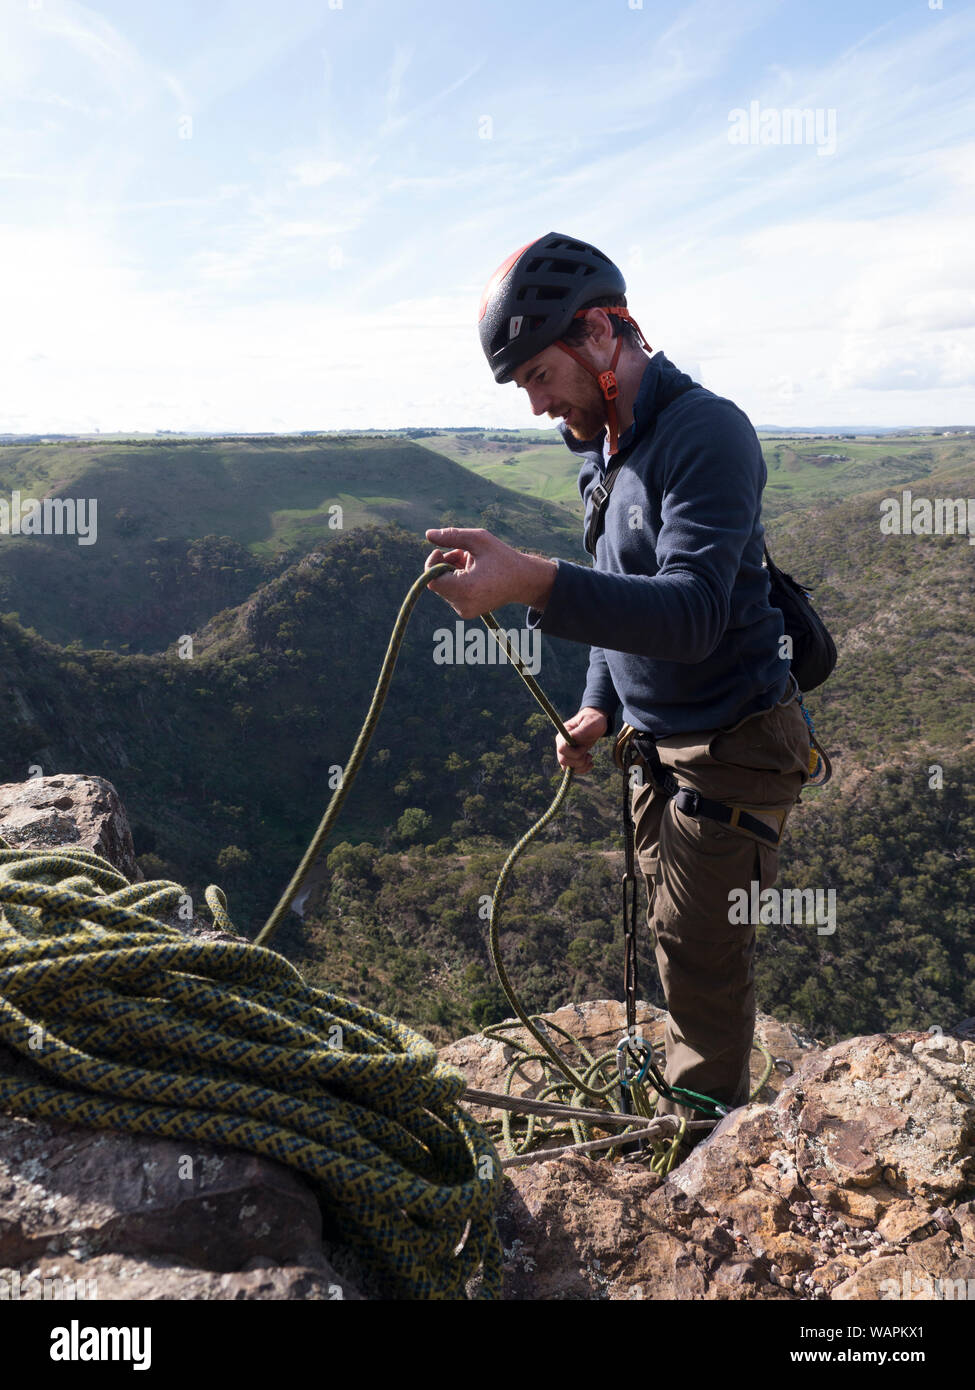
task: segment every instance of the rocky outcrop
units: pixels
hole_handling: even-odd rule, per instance
[[[853,1039],[831,1048],[762,1015],[756,1033],[778,1063],[754,1102],[732,1113],[665,1179],[636,1154],[615,1159],[569,1156],[507,1171],[499,1219],[505,1257],[507,1299],[796,1300],[975,1297],[975,1025],[971,1019],[951,1033],[904,1033]],[[349,1254],[328,1244],[313,1189],[286,1166],[224,1147],[36,1122],[0,1114],[0,1299],[60,1297],[111,1299],[357,1299],[363,1283]],[[112,787],[101,779],[64,776],[0,788],[0,833],[11,843],[32,846],[85,845],[131,875],[135,867],[125,814]],[[463,1070],[473,1088],[500,1091],[517,1052],[508,1043],[478,1034],[441,1049],[441,1058]],[[613,1049],[623,1030],[623,1007],[610,1000],[570,1005],[546,1017],[596,1054]],[[527,1062],[513,1075],[512,1090],[535,1095],[543,1084],[539,1065]],[[661,1041],[664,1014],[641,1004],[637,1020],[645,1038]],[[31,1065],[0,1048],[0,1076]],[[188,932],[214,932],[174,916],[170,921]],[[760,1081],[765,1059],[753,1053],[753,1082]]]
[[[755,1102],[734,1112],[665,1180],[632,1158],[611,1161],[572,1156],[508,1172],[499,1224],[505,1250],[506,1297],[517,1299],[927,1299],[975,1295],[975,1041],[948,1034],[904,1033],[853,1039],[828,1049],[795,1040],[797,1071],[782,1081],[770,1104]],[[473,1085],[492,1090],[504,1070],[500,1044],[471,1037],[444,1052],[465,1062]],[[618,1007],[601,1003],[572,1007],[600,1040]],[[763,1021],[766,1036],[785,1054],[785,1040]],[[549,1016],[564,1023],[568,1010]]]
[[[0,1291],[42,1299],[45,1288],[62,1287],[62,1296],[105,1299],[357,1298],[354,1286],[336,1272],[323,1254],[321,1215],[312,1191],[286,1167],[249,1154],[207,1145],[42,1123],[0,1115]]]
[[[0,785],[0,835],[11,847],[48,848],[68,847],[89,849],[112,863],[131,881],[141,881],[143,876],[136,863],[131,831],[125,810],[114,786],[100,777],[59,774],[31,778],[21,783]]]

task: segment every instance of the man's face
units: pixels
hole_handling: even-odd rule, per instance
[[[517,368],[513,377],[518,387],[527,391],[532,410],[536,416],[547,412],[552,420],[564,417],[571,434],[581,442],[596,436],[607,422],[606,404],[595,379],[588,373],[567,353],[553,344]],[[585,355],[585,344],[574,349]]]

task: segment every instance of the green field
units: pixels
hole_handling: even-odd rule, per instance
[[[802,510],[811,504],[838,501],[882,488],[893,492],[925,477],[975,460],[975,436],[924,436],[912,435],[875,438],[828,438],[813,440],[764,436],[762,442],[768,472],[764,511],[769,518],[793,510]]]
[[[576,457],[566,448],[557,430],[525,431],[487,431],[482,434],[463,432],[441,432],[425,441],[429,447],[498,485],[565,506],[581,517],[582,505],[577,486],[578,464]]]
[[[768,471],[764,510],[767,519],[814,504],[834,502],[883,487],[897,489],[949,467],[975,459],[975,436],[909,433],[905,435],[810,438],[759,434]],[[511,441],[499,439],[500,431],[470,432],[442,432],[425,440],[427,447],[437,450],[482,477],[528,495],[555,501],[581,516],[582,506],[577,487],[578,460],[563,444],[558,431],[507,431]]]

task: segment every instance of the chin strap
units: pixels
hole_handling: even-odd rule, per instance
[[[616,402],[620,390],[615,372],[624,339],[618,336],[610,369],[600,372],[576,351],[560,340],[555,344],[570,356],[592,376],[596,379],[607,405],[610,457],[617,452],[619,435]],[[652,353],[652,348],[639,326],[625,307],[607,307],[603,312],[625,319],[633,325],[646,349]],[[574,318],[584,318],[588,310],[579,310]]]

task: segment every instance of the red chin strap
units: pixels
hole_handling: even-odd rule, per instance
[[[618,451],[618,424],[616,402],[619,392],[618,382],[615,373],[623,342],[621,335],[616,341],[616,345],[610,368],[600,373],[576,351],[560,340],[554,344],[568,354],[596,380],[607,404],[610,456]],[[625,307],[609,307],[604,309],[605,313],[625,319],[633,325],[646,349],[652,353],[652,348],[639,326]],[[574,318],[584,318],[589,311],[581,310],[575,313]]]

